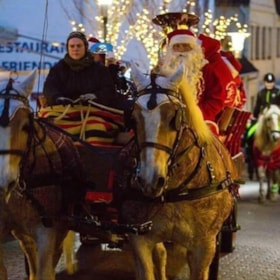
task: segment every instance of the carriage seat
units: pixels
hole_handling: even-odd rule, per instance
[[[240,183],[244,183],[243,178],[242,180],[245,161],[244,155],[242,151],[242,137],[246,129],[247,122],[251,115],[251,113],[247,111],[240,110],[235,108],[226,107],[222,113],[218,121],[218,124],[220,132],[220,139],[228,150],[231,155],[237,169],[238,173],[240,177]]]
[[[42,118],[47,118],[52,121],[53,124],[59,127],[72,135],[75,139],[85,141],[95,146],[101,146],[101,147],[113,145],[120,142],[118,134],[125,131],[124,116],[124,111],[102,105],[91,100],[88,105],[77,104],[59,105],[45,107],[41,107],[37,115]]]
[[[245,131],[247,122],[251,115],[251,112],[240,110],[236,108],[232,108],[226,107],[222,113],[217,123],[218,123],[220,134],[220,139],[224,144],[230,152],[231,156],[235,156],[241,152],[241,143],[242,137]]]
[[[88,105],[75,104],[63,105],[57,105],[49,107],[41,107],[38,116],[42,118],[46,118],[52,122],[56,126],[57,126],[73,136],[76,146],[78,150],[84,166],[86,177],[86,181],[90,183],[94,186],[86,192],[86,200],[90,202],[109,203],[112,201],[112,188],[114,175],[112,172],[113,163],[116,158],[119,151],[133,136],[131,132],[125,132],[124,115],[124,111],[102,105],[91,101]]]

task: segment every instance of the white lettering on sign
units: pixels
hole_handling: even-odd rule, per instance
[[[49,69],[57,63],[63,56],[66,51],[66,47],[65,43],[61,43],[58,45],[54,45],[49,42],[37,42],[31,41],[25,40],[27,41],[22,41],[8,42],[4,44],[0,44],[0,54],[1,58],[0,63],[0,68],[3,68],[9,71],[30,71],[34,69]]]
[[[23,41],[25,42],[17,41],[15,42],[8,42],[8,43],[4,45],[0,45],[0,53],[15,53],[32,52],[41,53],[41,52],[49,54],[60,54],[65,52],[66,48],[65,43],[60,43],[59,46],[55,45],[50,44],[52,43],[46,42],[31,42]]]
[[[29,71],[35,69],[49,69],[57,62],[53,62],[45,61],[40,63],[39,61],[1,61],[0,68],[3,68],[9,71]]]

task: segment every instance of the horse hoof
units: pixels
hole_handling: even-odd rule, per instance
[[[270,201],[275,202],[278,200],[278,195],[276,194],[272,194],[270,197]]]
[[[260,204],[264,204],[266,201],[265,197],[264,196],[260,196],[258,197],[258,201]]]

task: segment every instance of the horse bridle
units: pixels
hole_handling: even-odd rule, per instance
[[[270,130],[270,133],[276,133],[280,134],[280,129],[276,130]],[[279,114],[278,114],[275,112],[270,115],[276,115],[279,119]]]
[[[0,126],[5,127],[7,127],[10,121],[9,112],[10,100],[12,99],[21,101],[26,107],[30,107],[28,99],[24,96],[19,94],[19,92],[12,87],[14,81],[11,77],[6,87],[3,91],[0,92],[0,99],[4,99],[4,107],[2,113],[0,117]],[[15,149],[12,149],[8,150],[0,150],[0,155],[6,155],[8,154],[22,156],[27,152],[21,150]],[[10,92],[14,91],[16,93],[15,94]]]
[[[177,91],[169,89],[163,88],[156,84],[155,80],[156,76],[155,74],[151,74],[151,84],[139,92],[138,91],[137,97],[134,102],[136,102],[138,98],[144,95],[151,94],[150,99],[147,104],[148,109],[153,109],[159,105],[156,102],[156,95],[159,94],[164,94],[167,96],[171,103],[175,103],[174,102],[171,97],[176,98],[181,106],[183,106]],[[150,147],[167,152],[170,156],[169,162],[171,163],[176,153],[177,148],[184,128],[183,121],[182,122],[179,129],[177,129],[178,131],[173,147],[169,147],[160,143],[145,141],[139,144],[138,142],[138,146],[139,152],[143,149],[147,147]],[[177,110],[181,110],[183,109],[179,109]]]

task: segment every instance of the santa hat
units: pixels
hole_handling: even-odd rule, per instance
[[[167,34],[168,40],[168,45],[171,46],[178,43],[190,43],[195,44],[197,43],[197,39],[195,35],[189,30],[181,29],[183,30],[175,30]]]
[[[204,54],[205,59],[209,60],[213,54],[214,54],[220,51],[221,47],[221,45],[220,41],[217,40],[204,34],[200,34],[198,37],[201,43],[201,47],[203,48]]]
[[[89,48],[90,50],[92,46],[97,43],[101,43],[100,42],[97,38],[93,37],[90,37],[88,40]]]

